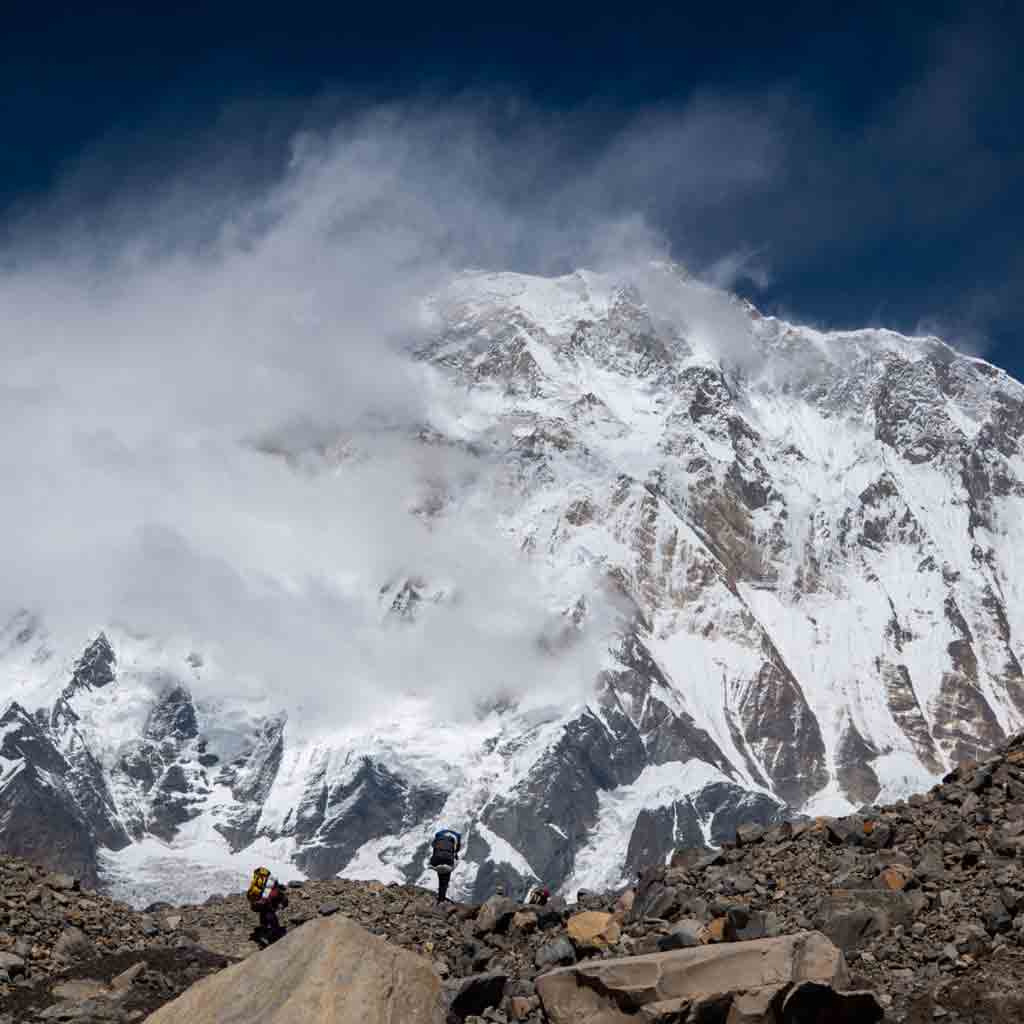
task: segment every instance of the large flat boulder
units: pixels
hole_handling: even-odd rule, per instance
[[[812,997],[802,986],[811,982],[822,1006],[829,1009],[829,1020],[843,1021],[843,1003],[854,996],[840,993],[849,984],[844,955],[823,935],[816,932],[802,932],[795,935],[621,958],[589,961],[549,972],[536,980],[537,991],[551,1024],[634,1024],[639,1016],[659,1020],[685,1020],[687,1009],[701,1005],[700,1020],[717,1020],[718,1009],[724,1024],[734,999],[745,993],[745,1004],[763,1002],[773,1015],[762,1019],[787,1019],[783,1009],[787,996],[799,989],[804,1004]],[[858,993],[855,1000],[863,1021],[881,1018],[865,1012],[865,1006],[875,1002],[870,994]]]
[[[204,979],[146,1019],[151,1024],[291,1024],[398,1024],[402,1022],[445,1024],[446,1008],[440,980],[427,960],[380,939],[341,915],[311,920],[260,953]]]

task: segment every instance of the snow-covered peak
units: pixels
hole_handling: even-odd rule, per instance
[[[455,889],[485,896],[497,881],[564,886],[614,884],[679,845],[720,842],[741,819],[771,820],[783,813],[837,811],[926,787],[957,760],[982,756],[1024,722],[1024,575],[1024,387],[984,361],[961,355],[940,341],[882,330],[826,331],[777,320],[665,263],[624,272],[571,274],[551,279],[478,271],[461,274],[429,302],[433,332],[416,354],[430,401],[416,444],[457,449],[464,460],[458,481],[409,508],[409,514],[457,526],[465,509],[486,510],[493,527],[480,549],[516,559],[557,622],[531,636],[531,677],[477,708],[476,717],[455,716],[446,694],[411,685],[358,722],[309,723],[282,697],[232,685],[233,666],[167,637],[140,637],[102,622],[88,636],[49,635],[44,615],[24,613],[0,629],[0,692],[20,702],[8,721],[0,778],[0,820],[23,823],[34,807],[51,806],[69,841],[133,899],[178,863],[199,889],[243,879],[255,857],[280,874],[334,874],[427,882],[426,845],[435,825],[457,826],[467,839]],[[384,579],[367,582],[379,613],[366,630],[430,629],[433,614],[462,600],[443,563],[424,571],[412,553]],[[584,624],[600,641],[581,684],[558,672]],[[359,460],[336,459],[331,474],[351,473],[377,456],[367,444]],[[340,664],[337,694],[359,682]],[[476,637],[445,634],[446,644],[472,643]]]

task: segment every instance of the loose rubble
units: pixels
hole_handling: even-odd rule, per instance
[[[452,1019],[496,1024],[557,1019],[544,1007],[538,978],[563,969],[639,956],[674,955],[685,959],[711,947],[820,932],[844,954],[857,1021],[882,1008],[888,1022],[969,1021],[980,1024],[1024,1018],[1024,735],[989,759],[962,765],[927,794],[839,819],[802,820],[774,826],[742,825],[722,849],[678,849],[668,864],[647,868],[628,888],[607,894],[581,893],[573,905],[556,898],[546,907],[529,907],[498,895],[480,905],[436,904],[432,893],[414,886],[334,879],[293,884],[282,920],[289,929],[340,913],[386,941],[427,958],[442,980]],[[257,952],[251,933],[257,921],[240,893],[211,898],[199,906],[155,905],[142,912],[16,859],[0,857],[0,1024],[49,1020],[134,1021],[174,997],[199,978]],[[752,991],[700,1009],[700,1021],[784,1021],[783,1004]],[[784,995],[793,1004],[814,994],[794,987]],[[645,1007],[643,1020],[657,1021],[656,1008]]]

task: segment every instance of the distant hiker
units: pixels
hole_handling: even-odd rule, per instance
[[[526,901],[528,905],[543,906],[547,904],[550,898],[550,891],[547,887],[539,885],[532,888],[529,893]]]
[[[447,891],[451,874],[457,862],[458,855],[461,850],[461,834],[451,829],[442,829],[436,833],[433,840],[430,866],[437,873],[438,881],[437,903],[443,903],[447,898]]]
[[[261,867],[255,870],[247,894],[250,907],[252,911],[259,914],[259,926],[253,931],[253,938],[264,948],[284,935],[286,930],[281,924],[277,915],[278,910],[288,907],[288,900],[286,892],[277,879],[273,879],[268,892],[267,884],[270,879],[270,873],[268,869]]]

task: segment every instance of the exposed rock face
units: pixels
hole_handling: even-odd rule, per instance
[[[144,738],[157,743],[168,741],[179,742],[193,739],[198,736],[198,727],[195,710],[190,692],[183,685],[174,680],[168,680],[158,701],[149,714],[143,732]]]
[[[227,765],[217,774],[216,782],[230,786],[232,795],[237,805],[216,828],[229,842],[233,850],[240,850],[252,843],[258,833],[258,825],[264,804],[271,790],[280,768],[284,752],[284,735],[286,716],[280,715],[262,722],[253,740]],[[206,767],[213,768],[218,760],[204,753],[197,760]]]
[[[93,883],[97,880],[97,847],[99,839],[67,781],[73,772],[72,767],[57,749],[40,723],[13,701],[0,716],[0,832],[5,850],[12,854],[32,859],[55,869],[68,870]]]
[[[116,675],[116,657],[108,639],[102,631],[85,650],[74,666],[71,679],[62,694],[67,700],[83,689],[100,689],[115,681]]]
[[[315,876],[329,876],[338,872],[347,864],[359,846],[369,840],[399,832],[405,822],[433,820],[444,803],[444,794],[430,788],[409,786],[405,781],[368,758],[362,758],[341,782],[331,785],[325,772],[310,779],[297,813],[294,835],[306,846],[297,859],[298,866]]]
[[[440,982],[429,961],[382,941],[346,918],[335,916],[311,921],[268,948],[262,955],[210,976],[148,1018],[151,1024],[166,1024],[186,1019],[195,1024],[310,1024],[344,1024],[355,1020],[369,1024],[391,1024],[399,1020],[444,1024],[446,1017]]]

